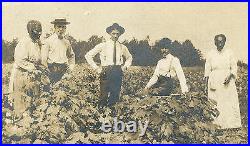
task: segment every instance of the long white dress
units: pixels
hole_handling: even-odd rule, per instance
[[[205,72],[205,77],[209,77],[208,84],[208,98],[212,99],[216,101],[217,101],[217,108],[220,112],[219,116],[215,119],[214,123],[222,127],[221,128],[221,129],[232,128],[240,128],[241,126],[241,120],[240,113],[238,96],[236,87],[235,83],[235,79],[232,79],[228,85],[223,84],[225,80],[230,74],[231,72],[236,78],[237,76],[237,64],[236,59],[235,61],[232,51],[227,48],[225,48],[220,52],[216,49],[211,50],[208,54],[207,59],[206,57]]]

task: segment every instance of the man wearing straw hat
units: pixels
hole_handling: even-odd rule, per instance
[[[123,72],[124,71],[131,65],[132,61],[132,56],[128,50],[129,49],[118,41],[119,37],[126,31],[123,27],[116,23],[113,24],[113,25],[106,28],[106,32],[110,35],[110,39],[103,43],[101,43],[96,46],[85,55],[86,60],[90,64],[93,69],[97,71],[100,75],[100,101],[99,106],[101,107],[106,106],[110,106],[110,107],[116,103],[119,99],[120,92],[121,88]],[[100,54],[101,66],[99,66],[95,63],[93,59],[96,54],[97,56],[98,52]],[[124,62],[123,58],[124,56],[125,60]]]
[[[47,65],[50,72],[50,80],[52,84],[53,84],[64,78],[70,78],[70,73],[73,69],[75,65],[75,55],[71,46],[70,41],[65,38],[66,26],[71,22],[67,22],[65,18],[58,18],[51,22],[51,24],[54,24],[55,33],[49,37],[46,41],[45,46],[42,53],[42,61],[44,65]]]

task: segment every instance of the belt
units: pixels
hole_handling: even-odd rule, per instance
[[[118,68],[119,67],[120,69],[121,65],[109,65],[107,66],[102,66],[102,68]]]

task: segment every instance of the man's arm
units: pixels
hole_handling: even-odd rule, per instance
[[[67,54],[69,66],[70,71],[72,71],[74,69],[75,65],[75,54],[73,50],[71,45],[69,45],[67,50]]]
[[[124,64],[124,67],[127,68],[131,66],[133,58],[132,57],[132,56],[129,51],[127,47],[125,46],[124,45],[123,54],[125,56],[126,60]]]
[[[94,63],[94,59],[93,59],[96,54],[100,53],[102,48],[102,44],[98,44],[100,45],[95,46],[93,49],[86,53],[85,58],[88,63],[88,65],[89,63],[91,67],[96,70],[99,68],[95,62]]]
[[[48,67],[48,57],[50,46],[49,47],[49,43],[50,42],[46,41],[44,47],[42,47],[41,52],[41,64],[45,66],[46,67]]]

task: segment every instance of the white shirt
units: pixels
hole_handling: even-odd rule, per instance
[[[150,88],[152,86],[158,81],[158,77],[161,75],[164,76],[173,77],[177,75],[178,79],[179,79],[182,92],[182,93],[187,92],[188,92],[188,88],[187,86],[185,77],[180,63],[179,59],[175,57],[170,54],[169,53],[166,57],[158,61],[158,62],[153,75],[146,86],[146,88]]]
[[[124,66],[124,67],[128,67],[131,66],[132,62],[132,56],[125,45],[121,44],[118,40],[116,43],[116,63],[115,65],[113,59],[114,45],[114,41],[110,40],[106,41],[108,42],[104,42],[97,45],[85,55],[85,57],[88,63],[95,69],[99,68],[98,67],[96,63],[95,63],[93,59],[95,55],[100,54],[101,66],[116,65],[121,65],[124,63]],[[125,64],[123,60],[123,57],[125,57],[126,61],[125,60]]]
[[[51,36],[46,40],[44,49],[42,51],[42,60],[43,64],[52,63],[59,63],[63,64],[65,63],[69,65],[70,70],[72,70],[74,68],[75,64],[75,55],[71,46],[70,42],[64,38],[62,39],[58,39],[58,35],[54,34]]]

